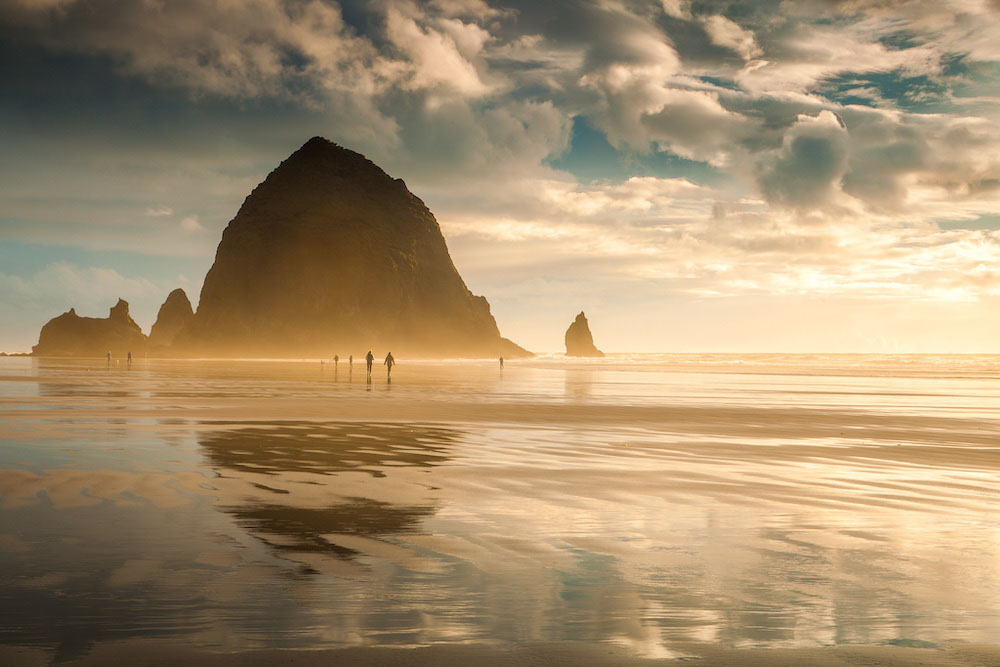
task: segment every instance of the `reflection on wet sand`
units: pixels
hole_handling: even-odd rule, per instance
[[[461,431],[438,427],[391,424],[283,422],[275,422],[265,428],[259,427],[212,431],[198,439],[211,465],[246,472],[277,474],[284,472],[330,473],[361,470],[375,476],[385,476],[381,469],[385,466],[410,466],[427,467],[440,464],[446,459],[449,447],[461,439]],[[232,424],[210,422],[202,425],[211,428],[237,426]]]
[[[326,555],[348,560],[363,554],[361,546],[383,552],[386,546],[375,541],[418,529],[421,520],[435,512],[425,484],[414,487],[400,478],[376,485],[343,480],[345,472],[379,479],[405,468],[426,469],[446,462],[450,449],[464,437],[460,431],[439,427],[397,424],[279,422],[263,427],[226,429],[234,424],[202,424],[211,429],[198,440],[209,465],[220,475],[214,483],[220,492],[218,507],[233,516],[237,524],[287,558],[302,562],[311,573],[319,566],[332,564],[308,558],[306,554]],[[233,484],[241,480],[265,495],[245,490],[235,493]],[[389,484],[397,488],[387,495],[396,502],[377,499]],[[418,504],[399,502],[408,493],[425,502]],[[352,489],[367,493],[370,497],[348,495]],[[344,576],[357,575],[340,569],[332,570]],[[341,478],[333,482],[329,476],[341,474]]]
[[[0,588],[0,643],[42,646],[72,660],[99,642],[156,637],[226,652],[259,647],[410,646],[465,642],[606,642],[648,657],[675,657],[685,642],[774,647],[828,644],[984,641],[1000,634],[1000,595],[995,586],[1000,545],[996,389],[933,377],[925,390],[884,392],[865,378],[857,396],[845,394],[843,381],[810,375],[808,385],[782,377],[770,388],[758,377],[665,378],[646,367],[635,379],[619,368],[532,369],[511,363],[500,383],[495,368],[426,367],[421,386],[404,366],[390,395],[381,379],[370,394],[316,367],[248,363],[210,366],[164,362],[155,376],[140,364],[125,383],[105,372],[98,381],[72,365],[32,366],[12,396],[24,405],[0,430],[0,570],[12,574]],[[26,396],[21,387],[38,381],[42,398]],[[705,397],[707,384],[732,401]],[[119,410],[145,401],[148,413]],[[66,424],[64,403],[79,411]]]
[[[267,427],[235,428],[217,422],[195,426],[205,430],[198,447],[216,476],[191,471],[166,474],[150,470],[50,470],[40,474],[17,470],[0,471],[0,525],[16,532],[0,532],[0,569],[20,574],[0,589],[0,642],[56,647],[56,659],[71,659],[86,654],[94,643],[133,637],[199,636],[209,646],[220,623],[250,638],[258,631],[280,642],[315,641],[312,588],[287,590],[287,576],[312,578],[323,573],[343,581],[341,593],[356,602],[341,617],[363,614],[365,594],[361,584],[368,566],[352,562],[366,555],[420,569],[412,552],[382,539],[413,531],[435,510],[431,503],[407,504],[341,494],[345,490],[379,492],[358,482],[408,468],[419,470],[440,464],[463,434],[453,429],[393,424],[311,423],[279,422]],[[369,622],[380,631],[392,626],[383,616],[394,605],[390,604]],[[360,476],[354,483],[339,483],[335,475]],[[421,485],[410,494],[424,499],[429,491]]]
[[[339,505],[318,509],[307,509],[275,505],[258,505],[250,507],[227,507],[223,509],[236,517],[237,523],[276,549],[298,552],[318,551],[346,558],[357,556],[360,552],[332,541],[332,536],[354,535],[371,538],[388,535],[396,535],[417,529],[421,520],[435,511],[430,507],[400,507],[359,497]],[[282,539],[275,540],[270,536],[277,536]]]

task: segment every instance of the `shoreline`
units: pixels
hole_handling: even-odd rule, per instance
[[[907,646],[850,644],[811,648],[733,648],[712,644],[683,643],[669,646],[677,651],[672,657],[646,658],[615,644],[571,643],[524,644],[506,648],[474,644],[443,644],[415,648],[359,647],[328,649],[265,649],[231,652],[216,652],[168,642],[108,642],[98,644],[82,656],[58,656],[59,652],[27,647],[0,646],[0,663],[28,667],[47,665],[54,661],[72,667],[122,666],[140,667],[169,664],[192,664],[213,667],[234,667],[247,665],[274,667],[293,664],[299,667],[346,665],[353,667],[455,667],[478,664],[500,667],[669,667],[677,665],[696,667],[852,667],[982,667],[1000,664],[1000,645],[955,643],[939,647],[916,648]]]

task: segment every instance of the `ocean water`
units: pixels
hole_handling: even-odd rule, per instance
[[[998,643],[1000,627],[1000,356],[732,355],[617,355],[599,360],[569,360],[556,356],[506,362],[400,360],[390,383],[379,365],[368,383],[362,364],[279,361],[136,360],[132,367],[100,360],[0,359],[0,607],[0,644],[42,647],[72,658],[103,642],[151,638],[223,651],[263,647],[420,646],[439,643],[608,642],[650,657],[679,656],[686,641],[765,647],[884,643],[927,646],[955,640]]]

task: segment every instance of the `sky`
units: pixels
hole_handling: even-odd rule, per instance
[[[488,298],[502,334],[535,351],[562,351],[565,328],[584,310],[599,348],[624,352],[1000,352],[1000,0],[598,0],[489,2],[482,0],[0,0],[0,351],[29,351],[45,321],[75,306],[79,314],[103,317],[120,296],[147,333],[166,294],[182,286],[195,304],[223,229],[255,185],[311,136],[319,135],[364,154],[424,200],[440,222],[455,264],[472,291]]]

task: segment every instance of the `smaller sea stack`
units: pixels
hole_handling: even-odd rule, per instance
[[[150,330],[149,343],[151,347],[169,347],[176,336],[194,317],[194,312],[191,304],[183,289],[175,289],[168,296],[166,300],[159,309],[156,321]]]
[[[596,348],[585,314],[581,311],[567,330],[565,335],[566,355],[578,357],[603,357],[605,354]]]
[[[109,351],[115,356],[124,356],[130,351],[134,356],[145,351],[147,338],[129,314],[129,304],[120,298],[116,305],[111,308],[107,318],[80,317],[73,308],[48,322],[41,330],[38,344],[33,347],[33,356],[104,357]]]

